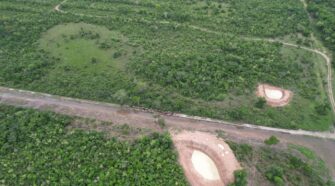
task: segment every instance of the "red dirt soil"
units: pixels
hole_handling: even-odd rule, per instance
[[[293,96],[293,94],[291,91],[283,89],[266,84],[259,84],[257,88],[257,93],[255,94],[259,97],[264,97],[267,102],[267,104],[273,107],[279,107],[286,106],[291,100]],[[277,99],[269,97],[266,92],[267,91],[278,91],[282,93],[282,94],[281,98]]]
[[[223,186],[228,184],[234,182],[234,171],[242,168],[236,159],[231,149],[223,140],[218,138],[213,134],[196,131],[197,132],[184,131],[179,133],[174,131],[171,131],[172,138],[178,152],[179,156],[179,161],[183,168],[186,176],[189,182],[193,186]],[[195,170],[194,166],[191,160],[192,154],[194,150],[202,152],[212,159],[216,166],[219,173],[220,179],[218,180],[207,180]]]

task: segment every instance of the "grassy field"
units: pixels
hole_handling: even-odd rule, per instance
[[[310,40],[310,28],[307,15],[300,1],[296,0],[280,0],[224,1],[196,1],[191,3],[187,1],[166,1],[148,0],[139,2],[131,1],[79,1],[75,0],[67,2],[60,8],[67,13],[54,12],[53,8],[60,1],[13,1],[1,0],[0,5],[0,34],[4,36],[0,38],[0,85],[21,88],[67,96],[139,106],[170,111],[275,127],[314,130],[329,130],[334,120],[325,92],[325,64],[320,57],[300,49],[287,47],[276,43],[248,40],[243,37],[281,37],[294,36],[286,40]],[[255,92],[258,83],[267,83],[294,91],[292,103],[285,108],[255,107],[257,100]],[[221,33],[205,32],[207,28]],[[253,11],[254,5],[261,11]],[[202,26],[204,30],[194,29]],[[288,16],[288,21],[281,19]]]

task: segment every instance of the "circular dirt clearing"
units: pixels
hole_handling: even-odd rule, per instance
[[[209,133],[184,131],[183,132],[177,133],[171,132],[173,139],[175,145],[178,151],[179,157],[179,161],[183,168],[186,176],[192,186],[218,186],[227,185],[234,181],[234,171],[240,169],[240,166],[233,153],[229,146],[221,139],[217,138],[216,136]]]
[[[293,95],[293,94],[291,91],[283,89],[269,85],[265,84],[259,84],[257,90],[257,96],[265,98],[266,102],[267,100],[268,105],[275,107],[279,107],[287,105],[290,101]]]

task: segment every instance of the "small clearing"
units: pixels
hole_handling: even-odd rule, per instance
[[[259,84],[257,90],[257,96],[265,98],[265,101],[266,99],[268,105],[275,107],[279,107],[286,106],[290,102],[293,95],[293,94],[291,91],[283,89],[269,85],[265,84]]]
[[[189,181],[191,185],[206,186],[217,186],[228,185],[234,181],[234,171],[241,168],[234,154],[230,148],[223,140],[216,137],[215,135],[208,133],[196,131],[197,132],[184,131],[179,133],[172,131],[172,137],[177,150],[179,154],[179,161],[183,168],[186,176]]]

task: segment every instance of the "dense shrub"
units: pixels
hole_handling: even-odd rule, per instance
[[[234,175],[235,179],[234,183],[229,185],[230,186],[247,186],[248,180],[248,176],[246,170],[242,169],[244,170],[238,170],[234,172]]]
[[[311,15],[315,19],[314,24],[319,30],[320,32],[320,36],[323,40],[329,49],[331,49],[334,53],[335,51],[335,1],[333,0],[307,0],[308,4],[308,10]]]
[[[50,113],[39,112],[30,110],[14,109],[12,107],[0,106],[0,185],[150,185],[154,186],[161,185],[188,185],[183,176],[183,172],[177,161],[177,156],[173,148],[172,142],[168,134],[147,136],[134,142],[122,142],[115,139],[107,139],[100,133],[93,132],[75,131],[69,132],[64,128],[71,122],[70,118],[60,116]]]
[[[284,174],[284,170],[280,167],[275,165],[273,165],[268,168],[268,169],[265,173],[267,179],[274,183],[275,183],[275,185],[279,186],[283,186],[284,184],[283,178]]]

